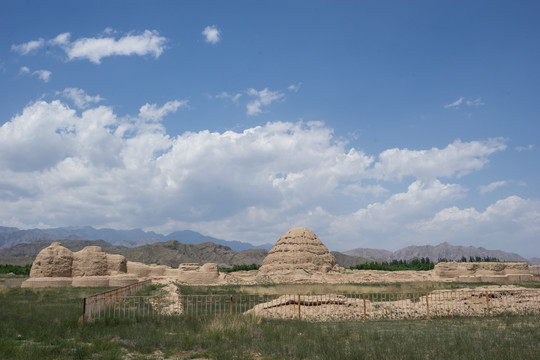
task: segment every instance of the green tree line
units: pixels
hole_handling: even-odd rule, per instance
[[[421,271],[425,271],[433,269],[435,265],[428,257],[423,257],[419,259],[405,260],[393,260],[390,262],[382,262],[378,263],[374,262],[361,264],[359,264],[349,269],[364,270],[372,270],[395,271],[412,270]]]
[[[29,275],[31,267],[31,265],[20,266],[18,265],[0,264],[0,272],[1,274],[5,274],[12,273],[18,275]]]
[[[227,273],[239,271],[244,271],[257,270],[259,269],[261,265],[255,264],[247,265],[243,264],[241,265],[233,265],[232,267],[228,268],[219,268],[219,271],[222,272]]]

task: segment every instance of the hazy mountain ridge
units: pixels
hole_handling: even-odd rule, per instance
[[[129,247],[113,245],[101,240],[81,240],[65,239],[53,241],[60,241],[64,246],[72,251],[78,251],[87,246],[99,246],[107,253],[124,255],[129,261],[142,262],[148,264],[158,264],[176,267],[181,263],[205,263],[212,262],[224,267],[231,266],[235,264],[261,264],[268,252],[263,249],[249,249],[238,252],[233,250],[229,247],[208,242],[200,244],[182,244],[175,240],[160,242],[133,247]],[[31,264],[40,251],[51,244],[52,240],[41,240],[31,243],[18,244],[10,248],[0,249],[0,263],[19,265]]]
[[[445,258],[449,260],[460,260],[464,255],[468,261],[470,257],[493,257],[503,261],[509,261],[526,262],[532,265],[540,263],[538,258],[527,259],[515,253],[506,252],[501,250],[489,250],[482,247],[466,246],[455,246],[444,242],[435,246],[431,245],[417,246],[408,246],[393,252],[388,250],[378,249],[359,248],[343,252],[344,254],[354,256],[365,256],[386,261],[397,260],[408,260],[416,258],[428,257],[431,261],[436,261],[440,258]]]
[[[103,240],[111,244],[121,246],[132,247],[171,240],[176,240],[184,244],[197,244],[207,242],[212,242],[220,245],[227,246],[236,251],[240,251],[250,249],[269,249],[273,246],[271,244],[255,245],[248,243],[237,241],[229,241],[206,236],[196,232],[187,230],[174,232],[168,235],[164,235],[137,229],[130,230],[96,229],[90,226],[76,227],[65,227],[49,229],[35,229],[23,230],[13,227],[0,227],[0,249],[5,248],[9,248],[22,243],[30,243],[40,240],[58,240],[62,239],[83,240]]]

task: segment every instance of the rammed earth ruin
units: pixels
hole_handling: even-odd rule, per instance
[[[462,263],[450,262],[437,264],[432,271],[398,271],[394,272],[382,271],[350,270],[339,267],[335,258],[317,236],[308,228],[298,227],[290,230],[280,238],[269,252],[259,270],[230,273],[219,273],[217,264],[182,264],[176,269],[162,265],[151,265],[128,261],[124,256],[105,253],[99,246],[89,246],[75,253],[55,242],[41,251],[33,263],[29,279],[22,283],[22,287],[62,287],[66,286],[87,287],[111,287],[127,285],[145,279],[151,279],[157,282],[170,281],[190,285],[251,284],[278,283],[350,283],[430,281],[491,282],[507,283],[533,280],[538,271],[538,267],[531,267],[524,263]]]

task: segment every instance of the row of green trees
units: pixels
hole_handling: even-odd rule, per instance
[[[227,273],[239,271],[244,271],[257,270],[259,269],[261,265],[256,264],[253,264],[249,265],[233,265],[232,267],[228,268],[219,268],[219,271],[222,272]]]
[[[396,271],[408,270],[425,271],[433,269],[436,264],[427,257],[418,259],[406,260],[393,260],[390,262],[375,262],[360,264],[349,268],[351,269],[364,270],[373,270]],[[468,260],[464,255],[460,260],[449,260],[445,258],[439,258],[437,262],[450,262],[454,261],[459,262],[501,262],[498,258],[486,256],[482,257],[478,256],[474,257],[470,256]]]
[[[425,271],[433,269],[436,264],[427,257],[423,257],[419,259],[405,260],[393,260],[390,262],[385,262],[377,263],[375,262],[360,264],[350,268],[350,269],[363,270],[374,270],[395,271],[412,270],[421,271]]]
[[[20,266],[18,265],[10,265],[0,264],[0,274],[5,274],[12,273],[18,275],[29,275],[31,267],[31,265]]]
[[[461,259],[457,260],[449,260],[445,258],[440,258],[439,257],[438,262],[450,262],[454,261],[459,262],[501,262],[499,258],[494,257],[484,256],[485,257],[475,256],[476,257],[470,256],[468,260],[465,256],[462,256]]]

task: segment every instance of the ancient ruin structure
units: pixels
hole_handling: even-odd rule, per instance
[[[194,285],[284,283],[381,283],[413,281],[446,281],[507,283],[537,279],[540,275],[540,267],[530,267],[524,263],[460,263],[456,262],[438,263],[432,271],[370,271],[345,269],[338,266],[336,259],[318,237],[309,228],[297,227],[290,230],[280,238],[269,252],[259,270],[220,274],[217,264],[182,264],[177,268],[161,265],[151,265],[127,261],[125,256],[105,253],[99,246],[89,246],[75,253],[62,246],[59,242],[54,242],[38,254],[31,269],[30,278],[23,283],[22,287],[58,287],[69,286],[92,287],[122,286],[146,279],[163,282],[173,282]]]
[[[310,229],[303,227],[297,227],[291,229],[278,240],[274,247],[270,250],[261,267],[258,273],[265,274],[284,274],[300,270],[310,273],[315,272],[327,273],[331,271],[335,272],[339,271],[339,267],[335,258],[328,250],[322,242]]]
[[[494,262],[442,262],[435,265],[434,271],[436,276],[442,279],[450,279],[465,282],[510,282],[529,281],[533,280],[533,275],[529,267],[526,263]]]
[[[85,287],[112,287],[128,285],[147,278],[156,279],[170,278],[178,282],[192,284],[217,284],[220,280],[217,264],[182,264],[176,269],[163,265],[151,265],[135,262],[128,262],[123,255],[105,253],[100,246],[88,246],[77,252],[73,252],[62,246],[60,242],[54,242],[41,251],[37,256],[32,266],[29,279],[22,283],[22,287],[64,287],[68,286]]]

